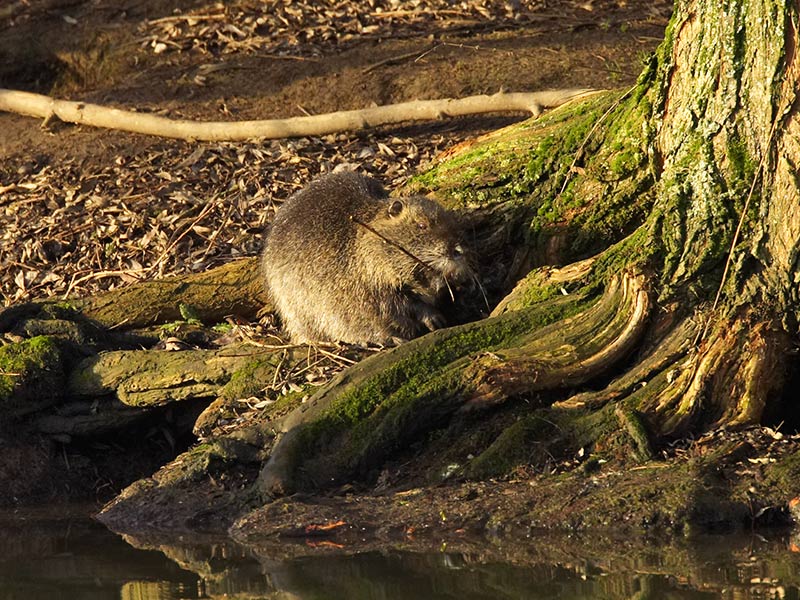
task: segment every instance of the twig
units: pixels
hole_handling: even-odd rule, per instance
[[[436,269],[416,256],[401,245],[387,237],[366,223],[351,215],[349,219],[377,236],[385,242],[391,245],[424,267],[436,273],[438,273]]]
[[[231,219],[231,216],[235,210],[235,206],[231,205],[225,215],[223,220],[207,239],[208,243],[199,261],[204,261],[206,259],[213,248],[219,235]]]
[[[264,59],[279,60],[289,60],[305,62],[320,62],[320,60],[316,58],[291,55],[265,54],[254,54],[255,57]]]
[[[363,69],[363,73],[368,73],[378,68],[386,65],[395,64],[411,58],[415,58],[414,62],[416,62],[423,57],[437,48],[439,45],[434,45],[421,52],[417,50],[399,55],[393,56],[375,63]]]
[[[374,18],[413,17],[434,15],[464,16],[468,17],[472,15],[469,12],[460,10],[399,10],[379,12],[370,12],[369,15]]]
[[[125,270],[111,270],[95,272],[89,274],[77,279],[75,274],[63,295],[63,299],[67,299],[70,293],[74,287],[88,280],[110,277],[117,277],[125,275],[144,275],[148,269],[129,269]]]
[[[286,359],[287,355],[287,351],[285,349],[278,364],[276,367],[275,366],[273,380],[271,386],[270,386],[272,390],[278,390],[277,385],[278,377],[280,373],[280,370],[284,363]]]
[[[414,63],[418,62],[426,56],[440,48],[445,47],[451,47],[463,49],[480,50],[485,49],[478,45],[472,46],[462,44],[458,44],[450,42],[446,42],[438,44],[432,45],[428,48],[420,53],[419,50],[391,57],[370,65],[363,70],[363,73],[367,73],[379,67],[399,62],[407,59],[414,58]],[[492,51],[496,51],[496,48],[491,48]]]
[[[152,272],[161,266],[162,261],[166,258],[178,243],[187,235],[192,231],[194,226],[202,220],[206,215],[213,208],[218,197],[216,196],[205,205],[198,216],[167,246],[159,257],[151,266],[146,269],[148,272]]]
[[[212,14],[208,15],[179,15],[163,17],[147,21],[149,25],[181,21],[191,21],[189,20],[198,21],[223,20],[226,18],[226,14]]]
[[[340,355],[335,354],[322,349],[323,348],[317,348],[320,353],[327,357],[331,360],[340,364],[344,363],[343,367],[344,366],[354,365],[359,361],[352,360]]]

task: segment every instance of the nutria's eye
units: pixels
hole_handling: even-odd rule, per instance
[[[463,255],[463,250],[462,246],[458,243],[453,249],[452,253],[454,257],[459,257]]]
[[[417,229],[423,231],[428,229],[428,224],[420,221],[421,222],[417,222]]]
[[[389,208],[389,212],[390,216],[395,217],[399,215],[403,210],[404,206],[402,202],[398,200],[394,200],[391,204]]]

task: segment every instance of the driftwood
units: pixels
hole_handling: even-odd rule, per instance
[[[66,122],[178,139],[213,141],[230,141],[257,138],[272,139],[322,135],[408,121],[433,120],[441,118],[493,112],[529,112],[536,116],[546,108],[552,108],[592,93],[590,89],[566,89],[528,93],[499,93],[492,95],[480,95],[459,99],[421,100],[357,110],[283,119],[231,122],[199,122],[171,119],[160,116],[86,103],[54,99],[44,95],[12,90],[0,89],[0,110],[47,119],[57,118]]]

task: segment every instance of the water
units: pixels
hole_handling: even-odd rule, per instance
[[[679,599],[729,598],[733,599],[800,599],[800,555],[788,536],[767,539],[759,535],[708,537],[690,542],[677,539],[664,546],[638,538],[613,539],[598,535],[566,538],[535,538],[519,544],[501,540],[463,540],[432,546],[409,540],[401,542],[407,549],[379,547],[356,553],[321,540],[300,540],[247,549],[224,540],[178,539],[145,548],[135,540],[126,540],[78,514],[52,514],[52,509],[46,513],[20,512],[0,514],[0,599],[141,600],[236,598],[387,600],[420,600],[652,598]]]

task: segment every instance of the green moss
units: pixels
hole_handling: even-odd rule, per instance
[[[201,324],[200,316],[195,306],[185,303],[180,302],[178,308],[182,318],[188,323],[193,324]]]
[[[435,190],[437,197],[451,206],[488,207],[503,204],[506,211],[508,203],[520,207],[514,221],[526,225],[522,242],[532,248],[537,255],[544,253],[553,237],[570,240],[567,251],[558,259],[569,262],[595,254],[628,235],[644,222],[654,201],[653,187],[655,179],[648,161],[649,134],[643,136],[651,119],[652,104],[646,93],[652,78],[644,76],[632,94],[624,96],[619,92],[609,92],[561,107],[542,116],[500,131],[461,153],[444,161],[409,183],[409,192],[426,192]]]
[[[469,478],[482,479],[507,475],[516,467],[523,464],[530,464],[538,466],[563,454],[565,442],[564,433],[559,426],[548,418],[548,410],[535,412],[520,419],[502,432],[488,448],[470,462],[464,474]]]
[[[662,300],[672,294],[674,290],[687,286],[696,288],[696,293],[703,297],[715,290],[718,285],[722,264],[730,249],[735,224],[734,203],[724,175],[719,171],[713,141],[693,132],[681,148],[680,156],[676,156],[672,165],[663,175],[659,191],[659,202],[651,216],[651,243],[658,246],[658,254],[662,256],[661,278]]]
[[[25,412],[55,403],[61,398],[64,382],[64,377],[61,353],[58,346],[52,338],[45,336],[39,336],[18,343],[8,344],[0,348],[0,402],[5,408],[5,412]]]
[[[582,308],[581,298],[557,298],[552,301],[539,304],[529,309],[488,319],[484,321],[451,329],[434,343],[427,343],[423,349],[409,343],[402,348],[408,357],[393,363],[390,367],[340,396],[332,407],[328,417],[346,424],[352,424],[372,412],[376,405],[393,395],[412,398],[429,379],[443,368],[473,353],[481,351],[491,351],[500,347],[513,347],[516,339],[549,324],[576,313]]]
[[[602,284],[615,275],[626,270],[633,271],[644,267],[653,260],[658,251],[657,247],[651,243],[651,235],[645,227],[640,227],[629,236],[611,247],[597,258],[593,266],[591,279],[594,285]]]
[[[65,318],[65,313],[71,315],[76,315],[79,311],[78,307],[74,303],[70,301],[65,300],[61,301],[54,302],[50,304],[55,310],[62,311],[60,318]]]
[[[221,390],[220,396],[228,400],[234,400],[251,397],[256,395],[273,379],[274,375],[275,367],[269,359],[255,359],[233,373],[228,382]]]
[[[643,156],[640,149],[620,148],[617,154],[613,155],[608,164],[608,168],[612,174],[619,178],[627,177],[639,169],[643,161]]]
[[[543,286],[530,285],[525,287],[524,291],[517,304],[513,307],[508,308],[511,310],[517,310],[523,308],[532,306],[562,295],[562,291],[563,286],[560,284],[550,284]]]
[[[768,465],[766,471],[762,487],[778,492],[778,494],[784,496],[785,501],[800,495],[800,453],[792,453],[778,458],[776,462]]]
[[[435,166],[430,170],[412,179],[408,186],[408,191],[417,192],[436,190],[438,197],[449,204],[458,206],[475,205],[486,206],[502,202],[520,200],[529,204],[531,195],[542,198],[553,194],[562,181],[576,151],[585,141],[594,124],[618,94],[608,93],[591,97],[585,101],[564,106],[542,116],[503,130],[459,154]]]
[[[653,459],[654,453],[650,440],[650,435],[640,413],[620,406],[616,412],[621,424],[626,430],[632,441],[636,458],[641,462]]]
[[[611,458],[619,458],[621,453],[615,450],[616,440],[620,432],[620,427],[612,406],[608,406],[600,410],[588,412],[550,407],[539,409],[523,416],[505,430],[482,452],[471,462],[466,471],[467,477],[480,478],[506,476],[522,465],[532,467],[534,471],[541,471],[576,456],[582,451],[587,458],[591,454],[594,458],[595,468],[599,467],[598,458],[607,455]],[[625,449],[631,449],[628,442]],[[622,454],[624,460],[628,454]]]

